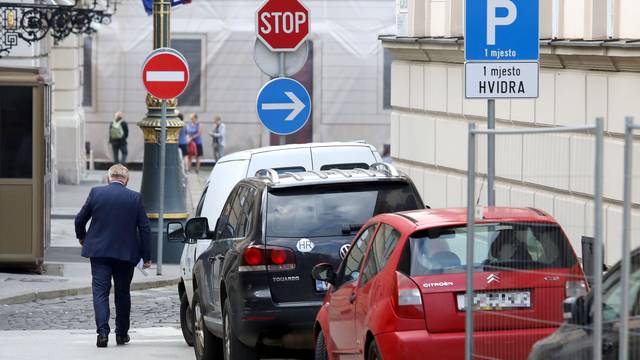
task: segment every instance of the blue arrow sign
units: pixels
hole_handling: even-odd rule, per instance
[[[466,0],[465,51],[465,60],[470,61],[503,61],[507,62],[520,61],[537,61],[539,57],[539,0]]]
[[[292,134],[298,131],[305,125],[309,118],[311,113],[311,100],[309,94],[302,84],[295,80],[288,78],[276,78],[266,83],[262,88],[258,94],[257,103],[257,113],[260,120],[267,129],[271,132],[278,135],[287,135]]]

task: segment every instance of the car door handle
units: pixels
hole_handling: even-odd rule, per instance
[[[216,257],[211,256],[209,257],[208,258],[209,263],[213,263],[216,259]]]
[[[355,292],[351,294],[349,298],[349,302],[352,304],[354,303],[357,297],[356,293]]]

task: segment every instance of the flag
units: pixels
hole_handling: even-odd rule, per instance
[[[153,9],[153,0],[142,0],[143,6],[145,10],[145,11],[148,15],[152,15]],[[171,0],[171,6],[173,7],[191,3],[193,1],[191,0]]]

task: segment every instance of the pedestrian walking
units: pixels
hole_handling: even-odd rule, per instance
[[[393,160],[392,159],[390,150],[391,150],[390,144],[384,144],[383,147],[383,151],[382,158],[383,162],[390,164],[391,164]]]
[[[191,122],[187,124],[188,146],[188,151],[189,157],[188,162],[191,167],[192,160],[195,156],[196,164],[196,173],[198,173],[200,168],[200,158],[203,154],[202,137],[202,130],[198,121],[198,114],[192,113],[190,118]]]
[[[178,112],[177,117],[183,122],[183,126],[179,132],[179,146],[181,153],[183,165],[185,170],[189,172],[190,166],[188,152],[188,143],[187,126],[184,122],[184,117],[182,113]]]
[[[92,279],[93,305],[97,330],[97,347],[106,347],[108,343],[110,311],[109,299],[112,277],[113,279],[116,315],[115,320],[116,343],[120,346],[129,342],[130,312],[131,308],[130,287],[135,266],[142,260],[144,268],[150,268],[150,225],[142,201],[141,194],[126,188],[129,177],[128,169],[119,163],[108,169],[108,185],[91,189],[88,198],[75,219],[75,228],[76,236],[82,246],[82,256],[90,259]],[[88,232],[86,230],[86,224],[91,220]]]
[[[214,129],[208,133],[212,137],[213,149],[214,161],[217,162],[220,158],[224,156],[224,152],[226,133],[226,128],[225,124],[221,121],[221,116],[217,115],[214,118]]]
[[[114,164],[120,163],[126,165],[126,163],[128,152],[127,148],[128,126],[124,118],[124,114],[120,111],[115,113],[114,118],[109,127],[109,141],[112,147]],[[121,153],[122,157],[119,157],[119,153]]]

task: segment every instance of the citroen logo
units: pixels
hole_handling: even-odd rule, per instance
[[[339,251],[339,255],[342,260],[344,260],[348,253],[351,245],[350,244],[346,244],[342,246],[341,246]]]
[[[491,273],[487,278],[487,284],[494,282],[500,283],[500,279],[498,275]]]

